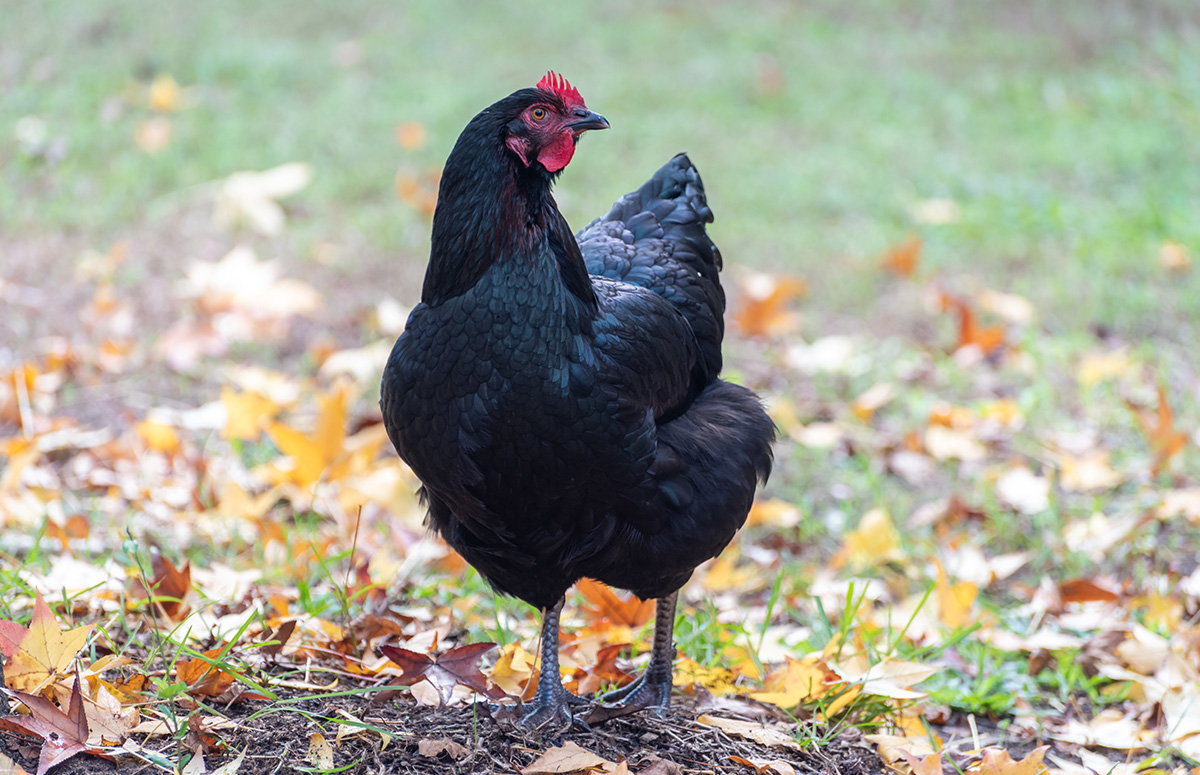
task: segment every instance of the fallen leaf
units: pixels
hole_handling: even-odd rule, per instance
[[[424,145],[426,138],[426,130],[420,123],[413,121],[409,121],[401,124],[396,128],[395,134],[397,143],[403,148],[407,150],[416,150]]]
[[[916,235],[910,235],[903,243],[889,248],[885,253],[882,260],[882,264],[885,269],[900,277],[908,277],[912,275],[916,268],[923,243],[921,238]]]
[[[791,709],[805,701],[824,697],[834,690],[840,679],[819,656],[810,655],[798,660],[787,656],[783,667],[768,674],[764,680],[764,691],[749,693],[752,699],[773,704],[785,709]]]
[[[0,717],[0,728],[40,738],[42,742],[37,775],[44,775],[52,767],[80,753],[87,753],[111,760],[102,750],[89,746],[87,742],[89,734],[80,686],[82,680],[77,677],[70,695],[69,707],[66,714],[53,703],[43,697],[9,689],[2,690],[26,706],[30,712],[30,716],[10,716]]]
[[[776,775],[795,775],[796,770],[790,763],[779,759],[747,758],[739,756],[728,756],[729,760],[749,767],[761,775],[766,775],[772,773]]]
[[[139,124],[134,133],[134,142],[142,150],[150,154],[155,154],[163,150],[170,144],[172,136],[172,125],[170,119],[162,116],[156,116]]]
[[[734,319],[743,335],[749,337],[769,337],[793,331],[798,326],[798,317],[788,308],[791,302],[807,294],[807,282],[797,277],[777,276],[761,273],[753,273],[742,282],[743,299]]]
[[[1063,603],[1108,602],[1115,602],[1119,600],[1119,595],[1111,590],[1101,586],[1090,579],[1079,578],[1062,582],[1058,588]]]
[[[1041,514],[1049,509],[1050,479],[1035,474],[1023,466],[1019,466],[1008,471],[997,480],[996,493],[999,499],[1020,514],[1029,515]]]
[[[236,172],[225,180],[216,199],[214,218],[221,227],[229,227],[245,220],[256,231],[268,236],[281,234],[287,217],[277,200],[293,195],[307,186],[312,178],[312,166],[305,163],[293,162],[259,172],[253,171]]]
[[[583,614],[595,622],[607,621],[620,626],[633,628],[641,626],[650,620],[654,613],[656,603],[652,600],[642,600],[630,594],[625,599],[619,596],[608,586],[600,582],[584,578],[577,583],[576,588],[594,606],[583,610]]]
[[[313,733],[310,739],[310,744],[304,759],[319,770],[331,770],[334,766],[334,753],[332,747],[321,733]]]
[[[427,682],[436,689],[440,706],[449,701],[455,686],[460,684],[492,699],[499,699],[506,696],[503,690],[489,685],[486,677],[479,670],[478,663],[481,657],[497,647],[495,643],[474,643],[455,648],[440,655],[435,659],[427,655],[388,645],[380,647],[379,651],[403,669],[402,675],[393,682],[398,685],[411,686],[422,681]]]
[[[889,562],[902,560],[904,556],[900,546],[900,537],[889,513],[881,508],[873,508],[862,517],[857,528],[846,533],[842,546],[830,561],[832,567],[866,568]]]
[[[1050,746],[1040,746],[1032,751],[1019,761],[1014,761],[1007,750],[992,748],[984,749],[979,771],[980,775],[1040,775],[1046,770],[1042,760]]]
[[[957,222],[960,217],[960,207],[954,200],[943,198],[932,198],[915,202],[909,208],[910,215],[916,222],[933,225],[942,225]]]
[[[948,575],[940,562],[936,562],[937,576],[936,589],[939,617],[942,623],[953,630],[965,627],[973,622],[970,612],[979,591],[979,586],[975,583],[967,581],[952,583]]]
[[[194,658],[186,661],[181,661],[176,664],[176,676],[188,684],[188,693],[194,696],[220,696],[230,689],[236,680],[232,675],[211,663],[222,657],[223,648],[219,647],[203,652],[203,656],[209,659]]]
[[[777,729],[768,727],[760,723],[721,718],[705,714],[696,719],[697,723],[707,726],[715,727],[731,735],[754,741],[763,745],[788,748],[796,750],[802,750],[802,746],[793,738]]]
[[[280,406],[270,399],[254,391],[237,392],[225,386],[221,392],[221,401],[225,408],[227,417],[225,425],[221,430],[221,437],[227,440],[236,439],[253,442],[259,438],[263,430],[281,410]]]
[[[1187,248],[1179,242],[1165,241],[1159,249],[1159,266],[1169,271],[1182,272],[1188,270],[1192,263]]]
[[[447,738],[442,738],[438,740],[424,739],[418,741],[418,755],[434,759],[444,752],[452,760],[460,760],[470,755],[471,751],[464,746]]]
[[[956,351],[971,347],[977,347],[985,357],[1001,349],[1005,342],[1005,333],[1003,328],[996,326],[981,327],[971,306],[961,298],[943,293],[938,298],[942,312],[953,312],[958,318],[959,326],[958,341],[952,350]]]
[[[69,675],[75,656],[85,646],[93,625],[84,625],[71,630],[61,630],[57,620],[39,592],[36,597],[33,615],[28,630],[15,622],[6,621],[0,622],[0,649],[7,658],[3,666],[4,682],[9,688],[32,694],[40,693],[47,685]]]
[[[149,86],[148,93],[148,103],[150,108],[157,112],[174,112],[180,108],[181,89],[173,77],[168,74],[156,76]]]
[[[1176,455],[1184,448],[1188,440],[1187,435],[1174,429],[1174,416],[1167,399],[1165,388],[1161,383],[1157,386],[1158,406],[1153,415],[1146,409],[1127,399],[1126,404],[1134,415],[1139,427],[1149,443],[1154,456],[1152,472],[1156,477],[1170,461]]]
[[[548,749],[543,755],[526,767],[520,770],[521,775],[554,775],[562,773],[580,773],[600,771],[611,772],[616,770],[617,764],[584,749],[569,740],[564,745]]]
[[[943,775],[942,752],[931,753],[920,759],[907,749],[901,748],[897,751],[912,769],[912,775]]]

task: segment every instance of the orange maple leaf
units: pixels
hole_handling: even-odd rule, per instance
[[[581,594],[596,607],[583,611],[593,621],[609,621],[615,625],[633,628],[646,623],[654,613],[654,600],[644,601],[631,594],[626,600],[621,598],[608,586],[590,579],[582,579],[576,585]]]
[[[1005,332],[1001,326],[980,326],[973,310],[969,304],[961,298],[943,293],[938,296],[942,311],[955,313],[959,320],[959,336],[954,351],[973,345],[978,347],[985,356],[992,354],[1005,344]]]
[[[1173,412],[1168,402],[1165,389],[1160,383],[1157,387],[1158,404],[1156,412],[1152,415],[1149,410],[1127,399],[1126,404],[1133,413],[1139,427],[1149,443],[1155,457],[1152,469],[1153,476],[1157,476],[1176,454],[1183,450],[1187,442],[1187,435],[1175,429]]]
[[[760,273],[743,284],[744,295],[740,307],[734,318],[745,337],[764,337],[788,332],[796,327],[796,315],[788,310],[788,303],[805,295],[807,291],[807,281],[796,277],[777,277]]]
[[[883,255],[882,264],[885,269],[900,277],[910,277],[916,269],[923,244],[922,239],[916,235],[910,235],[905,241],[888,249]]]

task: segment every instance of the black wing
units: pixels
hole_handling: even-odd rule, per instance
[[[618,200],[608,214],[584,227],[576,237],[590,273],[652,290],[669,301],[688,320],[699,346],[704,370],[702,382],[709,382],[720,372],[725,299],[718,275],[722,265],[721,254],[706,232],[705,225],[713,220],[699,173],[685,154],[679,154],[655,173],[643,186]]]

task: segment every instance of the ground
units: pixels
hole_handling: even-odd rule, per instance
[[[865,10],[840,3],[677,3],[544,6],[296,2],[281,10],[222,1],[145,10],[116,1],[79,5],[16,1],[0,29],[0,571],[0,620],[29,628],[39,590],[62,630],[93,625],[85,646],[43,672],[61,702],[75,675],[110,653],[133,658],[151,684],[121,698],[148,719],[236,716],[247,730],[217,732],[230,757],[287,754],[298,772],[316,724],[293,708],[328,716],[332,707],[405,726],[378,759],[470,771],[479,764],[411,756],[415,739],[481,735],[491,762],[526,764],[547,747],[408,694],[368,711],[363,696],[218,704],[179,668],[215,647],[226,675],[297,679],[313,655],[339,654],[336,669],[381,680],[397,670],[368,656],[384,642],[435,654],[470,641],[502,644],[481,666],[490,679],[528,678],[537,622],[526,606],[501,598],[424,532],[413,480],[378,433],[378,362],[420,293],[437,172],[463,123],[489,102],[558,68],[614,126],[585,139],[555,193],[576,228],[680,150],[690,152],[709,188],[729,296],[726,376],[764,394],[781,432],[774,474],[740,538],[683,590],[677,670],[717,697],[828,723],[780,725],[805,746],[797,771],[878,771],[866,734],[943,747],[945,768],[990,773],[977,746],[1033,757],[1041,744],[1058,772],[1200,766],[1200,722],[1190,710],[1200,675],[1200,557],[1200,275],[1194,264],[1200,248],[1198,6],[1188,0],[978,4],[884,0]],[[667,724],[636,716],[570,735],[582,747],[640,769],[639,747],[678,762],[749,771],[727,759],[783,756],[693,724],[698,711],[684,700]],[[571,594],[563,630],[572,681],[616,681],[645,661],[647,611],[594,590]],[[371,771],[382,739],[370,733],[335,746],[337,761]],[[261,640],[288,620],[299,623],[279,662],[261,663]],[[137,735],[149,746],[179,765],[189,746]],[[96,771],[104,762],[80,755],[53,772]],[[913,766],[877,737],[869,742],[900,770]],[[178,599],[153,616],[146,589]],[[88,685],[123,687],[112,666]]]

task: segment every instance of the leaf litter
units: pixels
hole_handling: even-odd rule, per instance
[[[0,521],[8,556],[28,557],[30,536],[42,535],[39,559],[16,569],[21,585],[6,591],[0,637],[10,701],[0,745],[16,767],[124,771],[144,761],[185,762],[192,773],[283,762],[281,772],[326,766],[418,772],[580,766],[592,771],[671,772],[680,767],[742,772],[878,771],[880,754],[895,772],[1076,773],[1139,762],[1175,773],[1200,760],[1196,613],[1200,610],[1200,570],[1185,549],[1200,527],[1195,417],[1178,373],[1152,378],[1146,353],[1119,345],[1060,354],[1034,336],[1038,312],[1022,297],[964,279],[938,277],[920,265],[921,238],[914,234],[887,251],[876,268],[899,295],[936,335],[927,340],[837,334],[799,341],[807,283],[800,277],[748,276],[731,308],[736,364],[771,400],[773,414],[789,438],[778,450],[783,480],[756,505],[743,538],[685,589],[677,706],[668,718],[618,717],[557,742],[512,737],[474,700],[522,696],[537,680],[532,617],[475,610],[488,593],[462,582],[462,560],[424,532],[414,476],[391,454],[371,395],[379,361],[404,318],[391,297],[367,298],[349,348],[331,348],[304,321],[323,322],[329,301],[317,289],[229,236],[223,259],[184,265],[172,289],[176,306],[149,337],[144,301],[115,282],[130,253],[124,244],[88,254],[77,275],[91,301],[77,312],[78,336],[34,339],[0,370]],[[646,659],[652,605],[584,581],[562,656],[563,679],[586,694],[629,681]],[[68,391],[159,365],[196,381],[190,403],[128,406],[101,424],[62,411]],[[230,177],[219,195],[220,227],[279,234],[289,222],[278,200],[300,193],[312,175],[306,164]],[[842,474],[859,465],[902,486],[874,501],[857,486],[817,485],[799,498],[786,470],[816,453]],[[1035,681],[1075,664],[1082,672],[1058,693],[1028,685],[999,712],[964,687],[1013,666]],[[1056,418],[1039,405],[1036,363],[1079,391],[1083,404]],[[405,177],[400,196],[424,212],[435,173]],[[150,100],[163,115],[186,103],[164,79]],[[274,369],[244,347],[294,348]],[[367,693],[398,683],[411,688],[375,705]],[[411,125],[397,134],[405,149],[420,145]],[[486,635],[508,634],[494,657]],[[690,635],[685,621],[716,611]],[[2,287],[16,299],[44,289]],[[1037,541],[1019,540],[1035,524]]]

